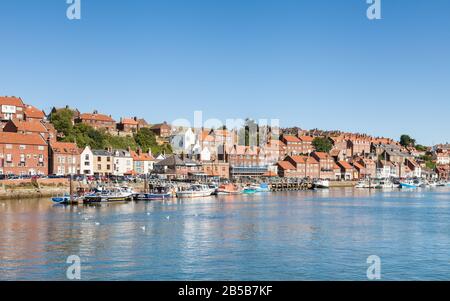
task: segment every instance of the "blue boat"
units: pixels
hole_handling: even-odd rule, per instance
[[[403,188],[408,188],[413,189],[421,187],[422,185],[423,184],[418,181],[414,181],[411,180],[407,181],[400,182],[400,187]]]
[[[63,196],[53,197],[52,200],[54,203],[59,204],[74,204],[78,203],[78,200],[80,200],[76,197],[72,197],[72,200],[70,196],[71,195],[65,195]]]
[[[257,189],[256,188],[257,192],[269,192],[271,191],[269,185],[266,183],[261,183]]]
[[[253,194],[257,193],[257,190],[252,188],[244,188],[243,190],[243,194]]]
[[[161,200],[168,199],[172,197],[172,194],[170,193],[142,193],[138,194],[135,194],[134,196],[134,200],[137,201],[142,201],[157,200]]]

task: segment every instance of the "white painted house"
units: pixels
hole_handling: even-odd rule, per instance
[[[119,150],[114,150],[112,151],[113,157],[113,172],[112,174],[116,176],[122,176],[128,174],[132,174],[134,166],[133,165],[133,159],[129,151],[128,150],[124,150],[118,149]]]
[[[86,146],[80,156],[80,173],[82,174],[91,176],[94,175],[94,156],[92,151],[90,147]]]

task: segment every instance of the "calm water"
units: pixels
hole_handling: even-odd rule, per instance
[[[334,280],[366,280],[367,256],[378,255],[382,262],[382,276],[384,280],[408,280],[427,279],[450,280],[450,188],[432,190],[375,192],[349,189],[341,189],[326,191],[265,194],[164,202],[117,204],[89,207],[58,207],[45,200],[0,201],[0,280],[64,280],[68,266],[65,262],[69,255],[79,255],[82,261],[82,280]]]

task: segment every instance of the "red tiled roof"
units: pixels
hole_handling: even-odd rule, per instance
[[[288,142],[300,142],[300,139],[295,136],[289,135],[283,135],[283,139]]]
[[[315,159],[313,157],[303,156],[291,156],[291,158],[295,161],[293,162],[304,164],[305,162],[305,161],[309,164],[319,164],[319,162]]]
[[[312,154],[314,154],[320,159],[327,159],[331,156],[327,153],[323,152],[315,152]]]
[[[47,129],[41,122],[37,121],[24,121],[16,119],[14,119],[9,122],[11,122],[16,126],[18,131],[23,132],[28,132],[45,133],[49,131]]]
[[[28,105],[25,110],[24,112],[27,118],[33,118],[40,119],[44,119],[45,115],[43,111],[40,110],[33,106],[29,105]]]
[[[353,165],[355,168],[360,169],[358,170],[364,169],[364,165],[363,167],[360,163],[356,162],[354,162]]]
[[[353,168],[348,162],[344,161],[340,161],[337,163],[345,169],[353,169]]]
[[[44,146],[47,144],[44,140],[40,135],[36,134],[24,134],[14,133],[4,132],[0,132],[0,144],[10,144],[31,145],[37,145]]]
[[[155,160],[154,157],[147,153],[143,153],[139,154],[137,152],[133,151],[130,152],[130,153],[134,161],[153,161]]]
[[[137,126],[138,124],[138,122],[132,118],[123,118],[121,122],[122,124],[135,125]]]
[[[84,113],[80,115],[80,119],[83,120],[91,120],[100,121],[111,122],[115,122],[113,118],[109,116],[102,114],[96,114]]]
[[[286,161],[281,161],[279,162],[278,163],[278,164],[282,169],[287,170],[294,170],[296,169],[290,162]]]
[[[24,104],[21,98],[4,96],[0,96],[0,105],[9,105],[19,107],[24,107]]]
[[[80,151],[75,143],[55,142],[53,143],[51,143],[51,147],[53,151],[53,152],[61,154],[80,154]]]
[[[313,137],[309,136],[303,136],[299,137],[300,140],[306,142],[311,142],[315,139]]]

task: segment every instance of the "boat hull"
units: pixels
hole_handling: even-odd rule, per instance
[[[173,196],[169,193],[165,194],[152,194],[146,193],[148,194],[138,194],[134,195],[134,200],[137,201],[145,201],[158,200],[162,200],[171,198]]]
[[[417,185],[406,183],[400,183],[400,187],[403,188],[408,188],[412,189],[419,188],[419,186]]]
[[[176,192],[178,193],[176,194],[178,198],[194,198],[203,197],[207,197],[212,195],[213,191],[184,191],[180,192]]]

